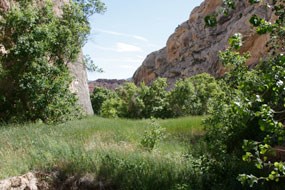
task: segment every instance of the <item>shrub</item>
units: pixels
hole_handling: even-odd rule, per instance
[[[91,99],[91,103],[95,114],[99,115],[101,110],[103,102],[113,97],[115,97],[115,93],[110,90],[109,90],[105,88],[99,87],[95,87],[93,92],[90,97]]]
[[[168,85],[167,84],[167,80],[164,78],[159,78],[154,81],[153,82],[149,88],[145,87],[144,88],[142,92],[143,92],[143,96],[142,97],[145,107],[145,108],[143,112],[143,116],[146,118],[154,117],[157,118],[167,118],[168,116],[168,111],[167,109],[169,105],[168,99],[169,93],[166,89]]]
[[[122,102],[120,98],[116,97],[112,97],[103,102],[101,109],[100,115],[104,117],[110,118],[114,118],[121,117],[122,115],[121,108],[122,110]]]
[[[285,60],[285,56],[281,53],[277,53],[280,43],[284,45],[284,41],[280,40],[278,45],[271,46],[276,52],[263,61],[253,70],[248,70],[245,64],[247,54],[241,55],[239,52],[235,51],[236,47],[231,47],[221,54],[222,61],[230,66],[230,71],[225,77],[225,88],[226,96],[220,96],[215,105],[213,114],[207,122],[208,126],[208,130],[207,139],[209,143],[209,149],[213,157],[220,160],[225,160],[226,157],[237,158],[232,164],[233,167],[232,174],[238,175],[238,180],[243,184],[247,184],[251,187],[255,187],[259,189],[284,189],[285,185],[281,179],[285,176],[284,165],[284,161],[282,157],[278,156],[278,151],[275,147],[279,147],[284,148],[285,131],[284,128],[284,82],[285,74],[284,70]],[[272,33],[272,35],[276,35],[273,40],[278,37],[283,39],[285,33],[280,31],[279,25],[273,25],[276,29],[277,33]],[[221,165],[227,170],[228,162],[220,161]],[[244,165],[239,170],[233,165]],[[272,32],[270,28],[267,32]],[[276,186],[273,182],[277,183]]]
[[[141,141],[141,145],[144,146],[142,147],[149,151],[152,151],[157,143],[165,137],[165,128],[162,128],[159,124],[154,121],[156,120],[152,120],[150,124],[150,126],[148,126],[144,133],[144,135]]]
[[[206,73],[202,73],[187,79],[177,81],[174,88],[170,93],[169,100],[169,106],[170,106],[169,110],[171,110],[172,116],[196,115],[200,115],[207,114],[211,108],[211,103],[213,99],[217,96],[222,93],[221,89],[217,81],[213,77]]]
[[[122,115],[123,117],[132,118],[143,118],[142,113],[145,108],[145,105],[142,99],[143,94],[142,92],[142,88],[137,87],[134,83],[126,83],[118,89],[116,91],[118,95],[122,101]]]

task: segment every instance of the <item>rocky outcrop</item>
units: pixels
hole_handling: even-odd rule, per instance
[[[124,80],[110,79],[96,79],[98,80],[88,82],[89,90],[90,93],[92,93],[95,87],[99,87],[108,88],[106,89],[114,90],[125,83],[129,81],[128,80]]]
[[[38,190],[37,181],[37,179],[33,173],[27,173],[27,174],[20,176],[10,178],[0,181],[0,190]]]
[[[142,64],[133,75],[133,80],[137,85],[143,81],[148,84],[157,77],[163,77],[168,78],[170,82],[179,78],[183,78],[206,72],[211,74],[216,77],[220,76],[224,73],[224,69],[219,63],[218,52],[227,48],[229,37],[238,32],[243,34],[245,43],[240,51],[243,52],[248,51],[251,53],[251,57],[248,61],[248,65],[256,64],[266,50],[266,44],[268,40],[268,36],[265,35],[261,36],[257,35],[249,22],[249,20],[253,14],[258,15],[270,20],[272,16],[272,13],[266,5],[267,1],[263,1],[263,3],[258,5],[249,5],[247,0],[236,1],[236,9],[231,11],[229,16],[219,15],[217,19],[217,26],[213,27],[206,27],[204,20],[205,17],[214,13],[221,6],[222,2],[221,0],[205,0],[201,5],[193,10],[188,20],[177,27],[174,33],[169,38],[165,47],[158,51],[152,53],[148,55]]]
[[[0,3],[0,11],[7,12],[5,11],[9,10],[10,6],[10,3],[6,0],[1,0]]]
[[[104,181],[98,181],[93,175],[89,174],[82,175],[68,176],[63,174],[58,171],[52,173],[34,172],[35,173],[30,172],[21,176],[17,176],[5,179],[0,181],[0,190],[92,190],[111,189],[115,189],[108,182]]]

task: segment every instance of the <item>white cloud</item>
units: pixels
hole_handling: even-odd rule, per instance
[[[119,32],[118,32],[107,30],[101,29],[97,29],[94,31],[99,32],[100,32],[113,35],[120,36],[124,36],[127,35]]]
[[[97,49],[107,51],[117,51],[115,48],[107,47],[102,46],[98,45],[93,46]]]
[[[148,41],[149,40],[144,37],[136,35],[133,35],[132,37],[139,40],[143,41],[148,42]]]
[[[133,45],[120,42],[119,41],[116,45],[116,51],[119,52],[141,52],[142,50],[140,47]]]
[[[137,35],[133,35],[119,32],[109,30],[101,29],[96,29],[95,32],[101,32],[107,34],[118,36],[122,36],[131,38],[142,41],[146,42],[150,41],[149,40],[142,36]]]

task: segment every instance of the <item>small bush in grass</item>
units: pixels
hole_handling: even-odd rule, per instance
[[[145,130],[143,138],[141,141],[141,145],[146,149],[150,151],[153,150],[154,146],[161,140],[164,138],[165,138],[165,128],[163,128],[154,120],[152,120],[149,127]]]

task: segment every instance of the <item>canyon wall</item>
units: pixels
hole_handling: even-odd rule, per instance
[[[159,77],[166,77],[170,82],[173,82],[179,78],[184,78],[205,72],[209,73],[216,77],[223,75],[224,69],[219,63],[218,52],[226,49],[228,45],[228,40],[233,34],[238,32],[243,34],[244,40],[245,43],[240,51],[243,52],[249,51],[251,53],[251,57],[246,64],[251,65],[257,64],[266,49],[266,44],[268,40],[268,36],[264,35],[261,36],[257,35],[249,22],[250,17],[255,14],[270,20],[274,16],[266,3],[269,1],[264,1],[260,4],[250,5],[247,0],[236,1],[236,8],[230,12],[228,16],[221,14],[217,17],[217,25],[213,27],[206,27],[204,19],[207,15],[211,15],[219,9],[222,4],[222,0],[205,0],[201,5],[193,10],[188,20],[178,26],[168,40],[165,47],[155,52],[149,54],[145,59],[142,64],[133,75],[133,79],[136,84],[143,82],[148,84],[156,78]]]

